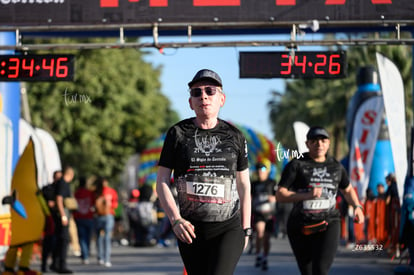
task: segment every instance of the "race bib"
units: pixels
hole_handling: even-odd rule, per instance
[[[330,207],[330,203],[329,199],[316,199],[312,200],[307,200],[303,201],[303,209],[306,210],[322,210],[329,209]]]
[[[189,200],[194,201],[212,203],[224,203],[230,201],[231,197],[231,180],[227,178],[220,178],[197,176],[192,177],[188,177],[186,180],[185,191]]]
[[[187,187],[186,189],[188,194],[196,196],[205,196],[217,198],[224,198],[224,186],[222,185],[198,182],[187,182]]]

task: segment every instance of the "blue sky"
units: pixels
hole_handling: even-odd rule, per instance
[[[263,134],[272,140],[273,135],[269,121],[269,110],[266,103],[271,99],[271,91],[275,90],[283,93],[284,87],[284,79],[265,79],[239,78],[239,67],[238,60],[240,51],[250,51],[254,50],[261,51],[268,50],[280,51],[285,49],[281,47],[207,47],[203,48],[196,48],[164,49],[163,55],[156,49],[145,49],[143,50],[152,53],[146,57],[145,60],[154,64],[154,66],[163,65],[161,80],[162,86],[162,91],[171,101],[173,109],[177,111],[182,119],[189,117],[194,116],[193,111],[189,108],[188,99],[187,83],[191,80],[196,72],[200,69],[207,68],[216,71],[221,77],[223,81],[223,89],[226,95],[226,102],[220,113],[220,118],[243,125]],[[223,41],[223,37],[210,38],[202,37],[199,41]],[[244,38],[236,37],[227,37],[227,40],[239,41]],[[164,42],[176,41],[177,38],[166,38]],[[142,41],[151,41],[152,37]],[[186,37],[180,39],[186,41]]]

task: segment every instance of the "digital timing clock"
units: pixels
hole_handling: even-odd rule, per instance
[[[0,81],[69,81],[73,80],[74,74],[74,55],[0,55]]]
[[[342,51],[336,52],[326,51],[328,52],[309,52],[295,51],[291,52],[240,52],[240,78],[341,78],[346,76],[347,63],[346,60],[346,52]]]

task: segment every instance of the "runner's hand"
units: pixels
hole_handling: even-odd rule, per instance
[[[246,236],[245,239],[245,244],[243,249],[244,251],[247,247],[249,242],[250,237],[248,236]]]
[[[320,198],[322,194],[322,187],[313,187],[310,192],[313,199],[314,198]]]
[[[360,223],[358,224],[364,223],[365,218],[364,215],[362,208],[358,207],[356,207],[354,211],[354,218],[355,216],[354,221],[356,223]]]
[[[182,219],[181,219],[174,225],[173,226],[173,230],[177,238],[183,242],[190,244],[191,244],[193,240],[196,236],[194,231],[194,227],[189,221]]]

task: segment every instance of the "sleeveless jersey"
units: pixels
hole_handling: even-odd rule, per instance
[[[174,184],[176,184],[178,195],[178,202],[181,214],[185,219],[207,222],[216,222],[228,220],[239,211],[239,199],[236,186],[236,172],[248,169],[247,146],[245,138],[237,128],[221,119],[213,129],[199,129],[193,122],[194,118],[182,121],[171,127],[167,133],[158,165],[174,170]]]
[[[327,157],[326,161],[321,163],[317,162],[310,158],[306,153],[303,159],[295,159],[288,163],[284,170],[283,170],[279,186],[284,187],[292,191],[300,193],[303,192],[309,192],[312,187],[322,187],[322,193],[321,197],[308,200],[300,201],[295,203],[291,213],[292,217],[305,221],[315,221],[333,218],[338,216],[339,212],[336,208],[336,197],[338,188],[345,189],[349,184],[349,180],[344,167],[332,157]]]

